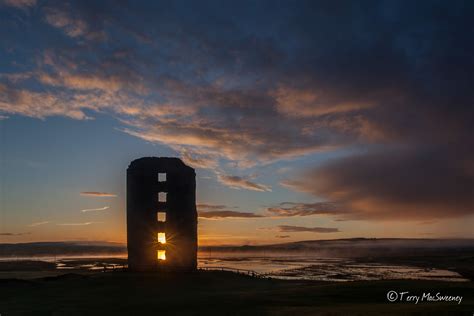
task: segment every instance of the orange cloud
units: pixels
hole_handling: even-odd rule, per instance
[[[44,225],[50,223],[49,221],[43,221],[41,222],[36,222],[29,225],[27,226],[31,227],[34,227]]]
[[[278,228],[280,232],[303,232],[324,233],[332,233],[339,232],[341,231],[337,228],[316,227],[305,227],[297,226],[283,225],[279,225]]]
[[[85,196],[102,197],[117,197],[117,195],[113,193],[104,192],[92,191],[84,191],[79,194]]]
[[[56,224],[59,226],[87,226],[98,223],[100,222],[79,222],[77,223],[62,223]]]
[[[267,208],[267,212],[268,212],[270,216],[286,217],[301,216],[324,215],[330,215],[335,216],[349,213],[349,211],[343,209],[335,203],[325,202],[305,203],[283,202],[276,207],[271,207]]]
[[[272,95],[276,98],[277,107],[279,112],[290,116],[311,117],[356,111],[369,108],[373,106],[373,103],[366,101],[359,101],[351,99],[345,100],[338,99],[335,95],[326,95],[315,87],[308,88],[304,89],[285,86],[281,86],[272,92]]]
[[[110,208],[109,206],[103,206],[105,207],[98,208],[88,209],[84,209],[80,211],[84,213],[87,212],[103,211],[104,211]]]
[[[263,185],[263,184],[256,183],[242,177],[227,175],[219,174],[218,173],[217,178],[219,182],[228,186],[232,188],[239,189],[244,189],[263,192],[271,192],[272,190],[270,186]]]
[[[243,218],[259,218],[263,217],[263,216],[253,213],[247,212],[243,212],[233,211],[224,210],[220,211],[203,211],[199,212],[199,218],[206,219],[223,219],[227,218],[232,219],[232,218],[236,219]]]

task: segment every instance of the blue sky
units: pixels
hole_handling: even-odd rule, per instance
[[[0,242],[51,240],[86,240],[125,241],[125,171],[130,161],[143,156],[178,156],[197,170],[200,244],[255,244],[312,239],[356,237],[473,237],[474,194],[472,82],[474,48],[472,41],[472,3],[466,1],[444,2],[381,1],[357,3],[348,1],[294,2],[285,1],[233,2],[209,1],[146,2],[1,0],[0,4],[0,62],[1,204]]]

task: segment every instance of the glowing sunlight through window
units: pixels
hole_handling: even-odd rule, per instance
[[[166,237],[164,232],[159,232],[158,234],[158,238],[157,238],[159,243],[165,244],[166,242]]]
[[[166,260],[166,251],[164,250],[158,250],[157,253],[157,259],[160,260]]]

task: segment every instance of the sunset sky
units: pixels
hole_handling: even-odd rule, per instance
[[[302,240],[365,237],[474,238],[474,18],[474,1],[84,1],[0,0],[0,242],[61,241],[103,241],[126,242],[125,175],[130,160],[145,156],[177,156],[196,169],[200,245],[261,244]]]

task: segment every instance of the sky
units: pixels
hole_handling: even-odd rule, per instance
[[[145,156],[175,156],[196,169],[199,245],[253,245],[307,240],[362,237],[377,238],[474,238],[474,88],[474,3],[470,1],[86,1],[0,0],[0,242],[65,241],[126,241],[125,174],[131,160]]]

